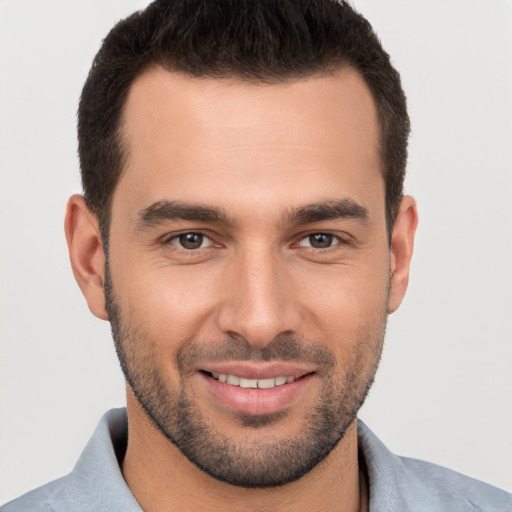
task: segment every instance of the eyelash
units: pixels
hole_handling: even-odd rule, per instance
[[[326,252],[330,250],[335,250],[341,245],[349,245],[350,242],[347,239],[333,233],[327,232],[320,231],[316,232],[311,232],[301,237],[299,241],[295,245],[301,247],[306,247],[310,250],[317,251]],[[301,243],[316,236],[324,236],[332,238],[331,243],[328,247],[314,247],[311,245],[301,245]]]
[[[203,250],[216,245],[216,244],[212,237],[205,233],[200,231],[186,231],[168,236],[162,239],[162,243],[165,245],[175,245],[179,251],[180,250],[187,254],[192,255],[199,251]],[[336,250],[340,245],[347,246],[352,243],[345,237],[328,232],[320,231],[315,231],[301,235],[300,239],[292,244],[292,247],[300,247],[307,248],[307,250],[326,253],[332,250]],[[173,244],[173,242],[178,241],[182,237],[188,235],[194,235],[203,237],[211,242],[205,247],[199,247],[194,249],[190,249],[177,244],[179,243]],[[314,236],[323,236],[332,237],[332,243],[327,247],[314,247],[310,245],[301,245],[302,242]]]
[[[216,244],[212,238],[212,237],[203,232],[199,231],[183,231],[185,232],[178,233],[164,238],[162,241],[164,245],[172,244],[173,245],[177,245],[178,249],[190,254],[194,254],[197,251],[204,249]],[[205,247],[200,247],[196,249],[188,249],[184,247],[177,244],[173,244],[174,241],[178,241],[182,237],[187,235],[194,235],[203,237],[205,239],[209,240],[210,243]]]

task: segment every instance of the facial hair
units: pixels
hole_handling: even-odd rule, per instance
[[[159,431],[202,471],[223,482],[245,488],[262,488],[280,486],[299,479],[327,457],[340,441],[355,418],[372,385],[381,355],[387,317],[385,303],[374,326],[359,329],[360,333],[350,358],[350,364],[341,368],[333,354],[325,345],[286,335],[278,336],[261,349],[255,348],[242,338],[229,337],[221,345],[190,340],[182,345],[174,362],[180,377],[180,383],[171,389],[165,378],[166,374],[158,355],[151,351],[151,340],[140,323],[131,322],[119,305],[112,284],[107,257],[105,272],[106,309],[109,315],[115,346],[125,378],[143,409]],[[194,372],[195,362],[200,360],[215,361],[286,361],[312,364],[321,369],[317,374],[321,384],[320,399],[305,418],[298,434],[287,439],[273,440],[265,435],[257,436],[251,435],[242,443],[220,432],[195,402],[188,383]],[[236,414],[239,425],[252,431],[278,423],[286,412],[262,415]]]

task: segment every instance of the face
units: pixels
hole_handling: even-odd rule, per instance
[[[157,69],[138,77],[127,100],[124,123],[128,162],[113,197],[107,273],[107,309],[125,376],[142,407],[160,431],[202,470],[227,483],[248,487],[281,485],[301,477],[331,452],[354,419],[374,377],[383,343],[390,287],[390,255],[386,232],[384,183],[378,152],[378,133],[375,103],[360,76],[347,68],[333,75],[285,84],[266,85],[207,79],[192,79]]]

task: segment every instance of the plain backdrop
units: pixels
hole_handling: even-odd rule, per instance
[[[506,0],[355,0],[356,7],[370,19],[403,78],[413,126],[406,191],[416,196],[419,204],[420,222],[409,292],[400,310],[391,316],[381,369],[361,416],[393,451],[445,465],[512,491],[512,349],[511,345],[512,281],[512,150],[512,1]],[[75,135],[75,115],[81,86],[100,42],[114,22],[146,4],[136,0],[0,0],[0,216],[1,222],[0,301],[0,503],[70,471],[104,410],[124,404],[124,385],[113,348],[108,324],[92,317],[71,274],[63,232],[63,217],[67,196],[80,190]]]

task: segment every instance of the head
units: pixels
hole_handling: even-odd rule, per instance
[[[346,4],[327,1],[294,2],[209,0],[156,2],[117,25],[104,41],[85,86],[79,109],[79,146],[85,197],[70,199],[66,228],[74,272],[94,315],[109,320],[129,391],[129,416],[147,418],[169,442],[169,455],[176,449],[204,473],[236,486],[257,487],[282,485],[304,476],[334,451],[350,429],[374,378],[382,348],[387,315],[397,308],[406,290],[416,217],[413,200],[401,197],[409,124],[399,79],[367,22]]]

